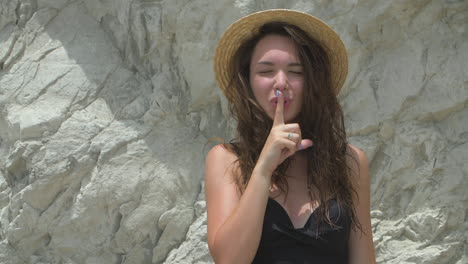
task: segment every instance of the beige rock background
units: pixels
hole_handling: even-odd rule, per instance
[[[212,69],[213,50],[222,32],[231,22],[245,14],[268,8],[293,8],[314,14],[328,23],[340,33],[348,49],[350,58],[350,74],[340,98],[346,114],[346,123],[351,142],[365,150],[370,160],[373,232],[378,263],[468,263],[468,111],[467,66],[468,56],[468,0],[393,0],[389,1],[353,0],[314,1],[190,0],[0,0],[0,263],[212,263],[206,244],[206,213],[202,187],[204,156],[213,143],[209,141],[214,136],[231,139],[233,123],[228,117],[225,100],[215,85]]]

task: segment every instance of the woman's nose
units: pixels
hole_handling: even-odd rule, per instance
[[[275,79],[275,89],[282,90],[286,89],[288,85],[288,81],[287,76],[284,72],[280,71],[276,74]]]

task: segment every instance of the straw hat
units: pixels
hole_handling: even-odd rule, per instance
[[[253,13],[238,20],[229,26],[220,39],[217,46],[214,59],[214,69],[217,81],[224,93],[230,101],[228,89],[229,79],[229,73],[231,70],[231,61],[235,53],[242,43],[249,39],[258,33],[260,28],[265,24],[271,22],[285,22],[297,26],[303,30],[311,37],[320,43],[326,50],[330,59],[331,66],[332,86],[337,95],[345,81],[348,70],[348,60],[345,46],[337,33],[321,20],[306,13],[291,10],[281,9],[272,9]]]

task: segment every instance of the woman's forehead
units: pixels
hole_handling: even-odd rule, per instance
[[[272,55],[281,55],[290,57],[291,60],[298,60],[297,52],[297,48],[295,42],[290,38],[285,36],[277,35],[267,35],[258,42],[254,49],[252,60],[256,61],[260,59],[265,56]]]

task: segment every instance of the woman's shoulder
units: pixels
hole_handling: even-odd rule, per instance
[[[348,144],[347,154],[347,163],[349,167],[351,170],[351,175],[354,180],[355,181],[362,182],[366,182],[369,180],[368,171],[368,161],[366,155],[364,151],[350,144]]]
[[[232,147],[227,144],[219,144],[215,146],[208,152],[208,153],[206,157],[206,166],[211,166],[227,168],[229,167],[232,169],[236,167],[232,167],[235,165],[238,158],[232,149]]]
[[[237,157],[233,150],[231,146],[227,144],[219,144],[215,146],[208,152],[207,156],[207,160],[208,158],[223,159],[233,160],[237,159]]]
[[[367,165],[367,159],[366,155],[364,151],[351,144],[348,144],[347,153],[349,158],[351,158],[355,163],[356,161],[359,165],[362,163],[366,163]]]
[[[223,189],[223,192],[234,193],[239,197],[238,190],[236,184],[236,179],[240,172],[237,160],[237,156],[224,144],[220,144],[215,146],[208,152],[205,163],[205,189],[207,193],[215,193]],[[214,197],[220,197],[217,193]]]

